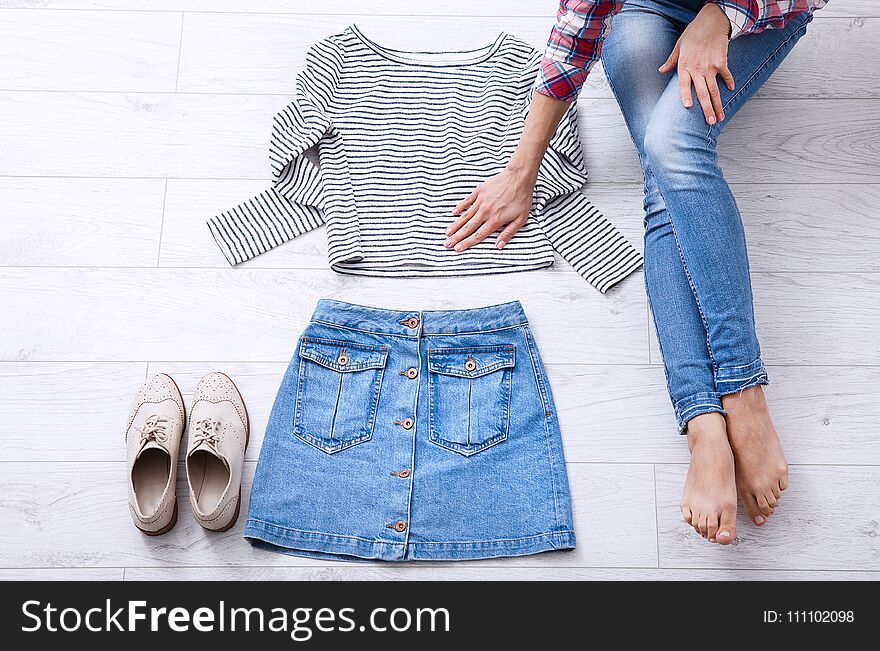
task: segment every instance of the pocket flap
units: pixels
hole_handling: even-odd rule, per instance
[[[389,346],[369,346],[350,342],[302,337],[299,354],[303,358],[307,359],[327,368],[340,372],[350,372],[382,368],[386,366]]]
[[[432,349],[428,351],[428,367],[431,372],[467,378],[479,377],[503,368],[509,368],[515,366],[515,345],[497,345],[481,347]]]

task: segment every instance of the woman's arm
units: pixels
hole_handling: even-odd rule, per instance
[[[551,139],[560,121],[582,86],[591,68],[600,57],[602,41],[610,25],[611,17],[623,6],[623,0],[561,0],[555,25],[552,29],[542,61],[532,101],[519,144],[504,170],[479,186],[451,212],[457,219],[446,231],[445,247],[462,251],[480,242],[497,230],[503,229],[496,241],[496,248],[502,249],[528,218],[539,167]]]
[[[499,229],[503,229],[496,240],[496,247],[501,250],[528,219],[538,171],[550,141],[571,102],[558,100],[536,92],[533,98],[520,141],[504,170],[481,184],[467,197],[453,209],[452,214],[459,217],[446,231],[447,239],[444,243],[445,247],[461,251],[473,246]]]

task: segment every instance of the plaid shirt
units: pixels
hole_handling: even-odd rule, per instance
[[[536,88],[539,93],[564,101],[575,99],[591,68],[600,56],[603,39],[611,24],[611,19],[623,6],[625,0],[561,0],[556,23],[552,30],[543,58]],[[759,32],[765,29],[782,27],[790,15],[822,8],[829,0],[706,0],[719,6],[729,18],[731,25],[730,39],[746,34]]]

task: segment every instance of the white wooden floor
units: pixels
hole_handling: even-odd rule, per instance
[[[682,524],[677,506],[688,462],[685,441],[676,435],[639,273],[603,298],[568,268],[480,279],[405,281],[344,277],[327,270],[323,230],[308,235],[235,270],[229,269],[203,223],[206,218],[263,188],[267,177],[266,145],[272,113],[285,104],[308,44],[355,21],[378,41],[405,47],[452,49],[484,44],[501,28],[541,46],[552,22],[556,0],[496,0],[413,3],[408,0],[211,0],[0,0],[0,483],[0,578],[102,579],[231,578],[473,578],[489,579],[880,578],[880,293],[880,5],[874,0],[833,0],[765,89],[734,120],[722,141],[723,164],[747,222],[760,333],[774,383],[768,393],[792,468],[790,487],[770,525],[759,530],[742,520],[732,548],[707,545]],[[242,522],[226,534],[206,534],[192,519],[185,499],[174,531],[149,539],[135,530],[127,515],[123,433],[130,398],[147,375],[170,372],[188,397],[204,372],[222,368],[238,382],[251,410],[253,431],[244,480],[249,486],[272,399],[299,332],[320,296],[383,306],[466,307],[521,298],[536,332],[556,392],[574,497],[579,548],[573,553],[461,564],[393,565],[318,562],[255,551],[241,537]],[[617,107],[598,71],[580,101],[583,138],[591,170],[590,197],[635,240],[640,239],[640,172]]]

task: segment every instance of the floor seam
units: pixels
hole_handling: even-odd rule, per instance
[[[174,93],[177,94],[179,85],[180,70],[182,54],[182,47],[184,28],[185,18],[186,12],[180,12],[180,27],[178,48],[178,52],[176,72]]]

